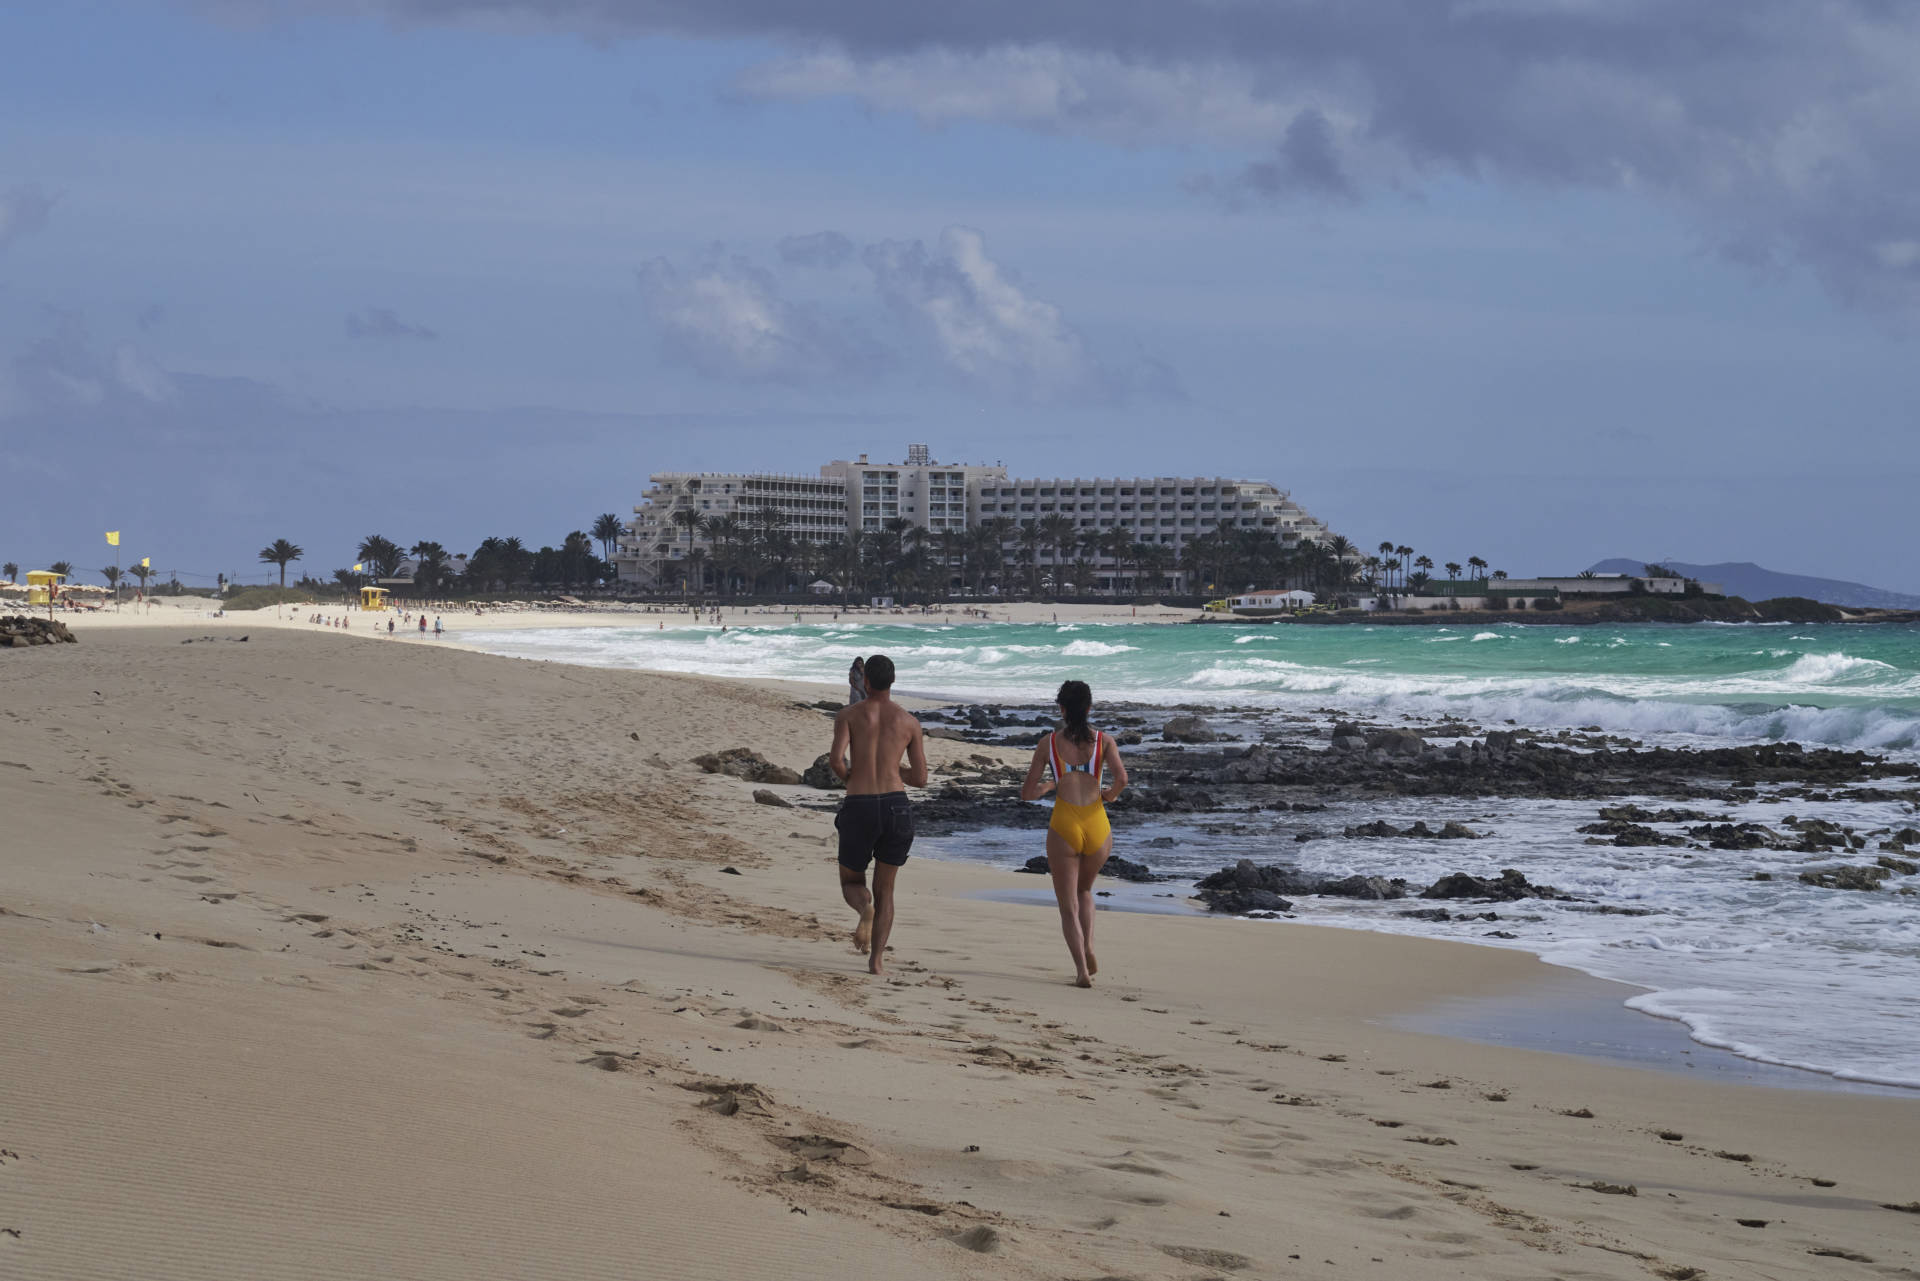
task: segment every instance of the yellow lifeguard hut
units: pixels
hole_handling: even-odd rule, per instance
[[[388,609],[387,600],[389,589],[372,586],[360,587],[360,608],[364,611],[376,612]]]
[[[52,571],[29,571],[27,575],[29,605],[51,605],[58,593],[59,586],[66,576]]]

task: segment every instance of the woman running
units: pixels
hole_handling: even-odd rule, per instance
[[[1103,805],[1119,796],[1127,785],[1127,774],[1113,739],[1090,727],[1091,691],[1085,682],[1070,679],[1059,688],[1056,700],[1063,726],[1037,744],[1021,793],[1023,800],[1036,800],[1051,789],[1056,795],[1046,840],[1046,852],[1067,945],[1076,967],[1076,986],[1089,988],[1098,969],[1092,946],[1094,881],[1112,850],[1112,831]],[[1101,788],[1103,765],[1113,780],[1110,788]]]

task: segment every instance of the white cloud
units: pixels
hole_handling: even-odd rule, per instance
[[[972,228],[952,227],[942,232],[935,252],[920,242],[885,241],[868,247],[863,256],[881,300],[923,338],[943,366],[966,382],[1010,398],[1043,402],[1120,400],[1145,389],[1166,395],[1178,387],[1165,366],[1156,364],[1153,377],[1139,382],[1098,362],[1059,307],[1030,293],[986,252],[984,237]]]
[[[774,276],[740,256],[715,256],[685,269],[662,257],[645,264],[637,273],[639,288],[668,351],[710,376],[743,381],[801,383],[836,377],[871,375],[881,363],[882,355],[852,324],[838,320],[811,306],[786,300]]]

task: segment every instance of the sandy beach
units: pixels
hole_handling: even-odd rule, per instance
[[[1539,1010],[1602,986],[1511,951],[1298,925],[1108,912],[1098,918],[1099,986],[1075,990],[1052,910],[992,897],[1035,884],[1007,871],[917,858],[906,867],[887,978],[866,976],[834,878],[830,794],[776,786],[788,807],[755,803],[752,785],[698,769],[695,755],[740,746],[799,770],[826,748],[829,718],[794,693],[755,685],[491,657],[448,644],[353,645],[292,609],[209,618],[169,605],[149,615],[69,619],[81,643],[0,653],[0,956],[7,1016],[0,1023],[0,1277],[936,1277],[1824,1278],[1920,1276],[1920,1098],[1753,1086],[1408,1030],[1401,1021],[1470,997]],[[981,749],[930,739],[935,786]],[[458,624],[553,626],[532,612]]]

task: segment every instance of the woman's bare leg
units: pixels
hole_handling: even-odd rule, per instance
[[[1096,879],[1112,851],[1112,839],[1111,834],[1097,853],[1079,858],[1079,875],[1076,888],[1079,910],[1079,922],[1082,938],[1082,948],[1089,976],[1099,973],[1093,947],[1093,931],[1095,911],[1093,896]]]
[[[1091,987],[1091,975],[1086,958],[1083,928],[1080,921],[1079,865],[1083,860],[1071,851],[1065,840],[1056,833],[1049,831],[1046,838],[1046,850],[1051,878],[1061,919],[1062,932],[1076,968],[1076,986]]]

